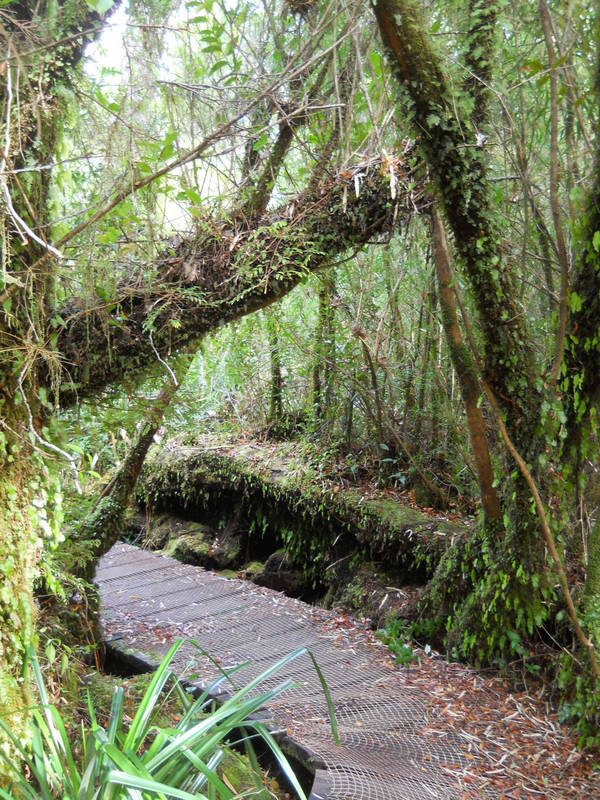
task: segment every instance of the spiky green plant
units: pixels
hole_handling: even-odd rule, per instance
[[[215,709],[209,694],[232,673],[225,673],[205,692],[195,699],[188,694],[169,668],[184,640],[179,639],[172,646],[157,669],[128,728],[123,723],[123,687],[115,688],[107,728],[99,726],[92,702],[88,699],[90,722],[87,731],[82,723],[81,740],[75,744],[71,741],[59,711],[49,703],[38,661],[32,647],[29,657],[41,701],[32,716],[30,741],[26,747],[0,719],[0,725],[22,758],[22,763],[16,763],[0,750],[0,755],[14,775],[13,784],[6,790],[0,788],[0,799],[9,800],[22,797],[28,800],[164,800],[169,797],[184,800],[234,798],[234,794],[217,770],[225,754],[226,742],[233,732],[243,731],[244,741],[252,764],[258,769],[250,739],[258,738],[268,746],[300,799],[306,800],[305,794],[289,762],[267,727],[252,715],[295,684],[288,678],[272,689],[252,695],[263,683],[299,657],[307,655],[311,658],[325,692],[334,736],[338,740],[330,693],[312,654],[305,647],[297,649],[268,668]],[[157,727],[153,720],[162,692],[171,680],[183,706],[183,713],[174,728]]]

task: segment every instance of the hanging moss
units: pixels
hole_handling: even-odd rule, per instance
[[[383,496],[365,499],[358,489],[341,489],[336,485],[315,485],[298,464],[289,458],[278,457],[271,448],[262,453],[257,445],[207,450],[203,445],[187,446],[177,442],[168,444],[151,458],[143,470],[137,494],[138,500],[156,512],[168,509],[193,515],[211,513],[240,504],[251,535],[256,540],[269,535],[273,542],[283,544],[287,553],[316,585],[326,585],[331,576],[327,574],[330,565],[339,560],[380,561],[396,572],[417,575],[423,579],[430,574],[450,543],[466,534],[465,525],[433,517]]]

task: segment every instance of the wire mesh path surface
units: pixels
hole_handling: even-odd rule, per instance
[[[333,743],[326,703],[317,674],[307,656],[298,659],[260,688],[266,689],[291,676],[297,687],[274,700],[267,708],[275,729],[284,731],[287,745],[316,772],[310,800],[411,800],[465,797],[454,775],[473,757],[453,730],[433,731],[424,689],[419,691],[403,680],[403,669],[391,667],[386,650],[357,622],[241,580],[232,579],[124,544],[117,544],[100,562],[95,579],[101,594],[105,637],[118,654],[137,654],[145,663],[158,663],[175,638],[182,637],[187,640],[171,666],[180,676],[194,674],[193,683],[204,688],[218,678],[218,669],[190,640],[196,640],[225,670],[246,661],[251,663],[235,676],[241,686],[277,660],[301,645],[311,649],[331,690],[339,728],[340,745]]]

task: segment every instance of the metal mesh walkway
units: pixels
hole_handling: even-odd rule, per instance
[[[275,728],[285,731],[288,744],[314,767],[316,775],[310,800],[404,800],[459,799],[464,796],[453,774],[465,761],[464,744],[452,734],[430,736],[431,721],[425,696],[403,683],[403,669],[390,667],[385,650],[360,628],[346,624],[335,614],[239,580],[234,580],[120,543],[100,561],[95,580],[102,595],[104,634],[118,652],[139,654],[146,662],[157,663],[177,636],[198,642],[225,669],[249,660],[249,665],[235,675],[241,685],[298,646],[310,647],[326,679],[334,701],[341,745],[334,744],[329,726],[325,699],[317,675],[308,657],[291,663],[284,676],[293,678],[297,686],[273,702],[268,709]],[[199,686],[208,686],[218,675],[218,668],[192,644],[185,643],[172,668]],[[282,674],[272,677],[273,686],[281,682]]]

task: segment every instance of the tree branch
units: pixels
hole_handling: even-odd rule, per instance
[[[87,309],[81,300],[73,301],[58,311],[65,324],[57,336],[56,350],[72,385],[66,379],[61,390],[61,404],[66,405],[152,363],[156,363],[156,351],[163,358],[197,341],[202,335],[220,325],[269,305],[290,291],[309,274],[330,265],[339,254],[390,232],[424,205],[425,189],[400,161],[396,161],[396,199],[392,200],[390,193],[389,167],[377,159],[318,187],[314,192],[301,194],[256,228],[228,227],[229,219],[192,239],[186,239],[167,248],[156,265],[160,280],[145,289],[124,284],[113,304]],[[360,187],[359,196],[354,195],[357,183]]]

